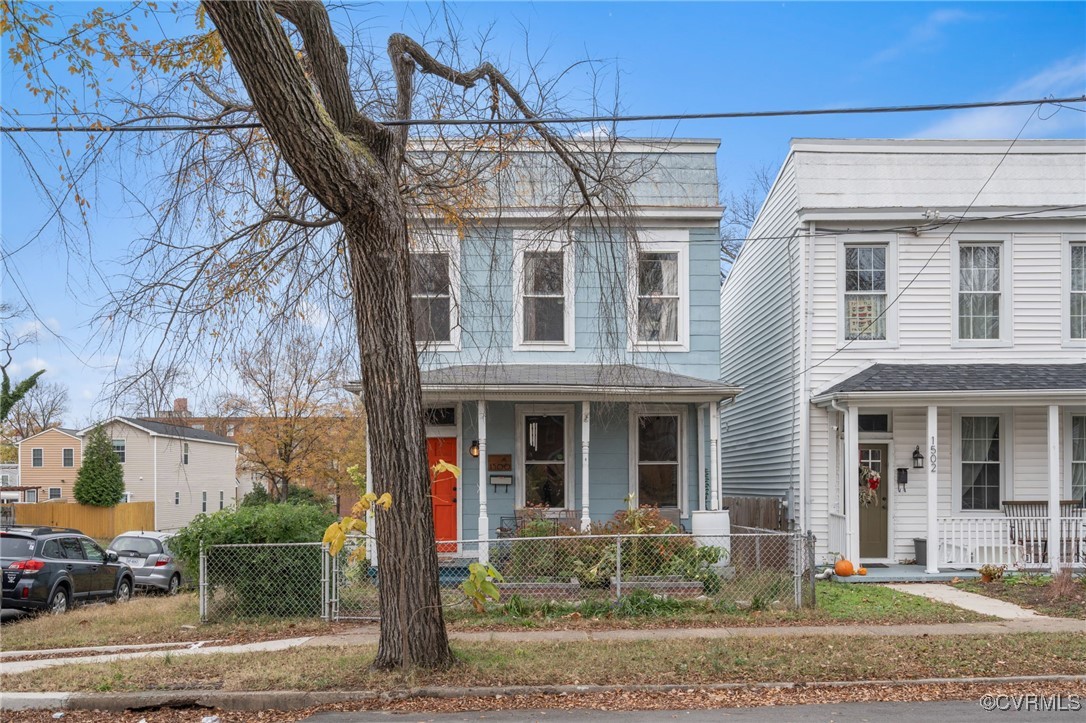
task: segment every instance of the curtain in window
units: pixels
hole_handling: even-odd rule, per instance
[[[1000,335],[999,318],[1001,289],[1000,284],[1000,259],[1001,247],[997,245],[961,245],[959,251],[959,339],[998,339]]]
[[[416,341],[429,342],[449,341],[451,328],[451,291],[449,254],[445,253],[418,253],[411,256],[411,289]]]
[[[638,264],[638,306],[637,339],[643,342],[677,342],[679,337],[679,266],[677,253],[640,253]]]
[[[1073,415],[1071,424],[1072,436],[1071,447],[1071,490],[1072,498],[1080,501],[1086,506],[1086,415]]]
[[[563,256],[562,252],[525,252],[524,257],[524,286],[522,295],[524,316],[523,339],[529,342],[561,342],[565,340],[565,286]]]
[[[1075,339],[1086,339],[1086,244],[1073,244],[1071,248],[1070,313],[1070,338]]]
[[[1000,461],[1000,418],[996,416],[961,417],[962,495],[962,510],[999,510],[1001,502],[1000,497],[1001,477]]]
[[[886,247],[870,247],[850,246],[845,249],[845,318],[846,340],[886,340]]]

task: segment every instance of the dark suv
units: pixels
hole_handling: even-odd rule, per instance
[[[2,607],[29,611],[42,610],[58,613],[66,611],[73,602],[105,599],[124,602],[130,599],[133,588],[133,573],[129,567],[119,561],[115,553],[105,551],[92,539],[73,529],[46,527],[17,527],[0,529],[0,581],[2,585]]]

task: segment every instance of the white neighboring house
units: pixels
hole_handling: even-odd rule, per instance
[[[155,530],[168,531],[183,528],[200,512],[211,513],[235,505],[237,480],[235,476],[237,445],[227,438],[205,431],[177,425],[135,418],[115,417],[103,423],[124,468],[125,502],[155,501]],[[93,427],[79,432],[84,437]]]
[[[991,564],[1051,566],[1086,561],[1082,507],[1086,494],[1086,147],[1082,140],[979,141],[796,139],[721,293],[721,376],[745,390],[722,414],[722,473],[724,494],[781,496],[791,500],[795,524],[816,534],[818,553],[827,559],[837,552],[854,561],[892,563],[914,558],[914,538],[927,540],[926,572]],[[882,481],[867,505],[861,494],[861,466],[881,471]]]

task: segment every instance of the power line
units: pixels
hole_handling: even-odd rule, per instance
[[[626,115],[611,115],[567,117],[467,119],[463,118],[386,120],[376,122],[387,127],[410,126],[535,125],[618,123],[649,121],[667,121],[841,115],[929,112],[1055,104],[1065,108],[1065,104],[1086,102],[1086,95],[1072,97],[934,104],[755,111]],[[23,126],[0,126],[0,131],[7,133],[53,133],[178,132],[257,129],[263,126],[259,122],[147,125],[139,123],[143,118],[110,125],[100,123],[87,125]]]

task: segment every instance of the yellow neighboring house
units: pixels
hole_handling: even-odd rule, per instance
[[[37,487],[39,490],[23,489],[23,502],[33,502],[56,500],[72,501],[74,484],[82,459],[82,438],[77,430],[54,427],[25,438],[18,443],[19,478],[21,487]]]

